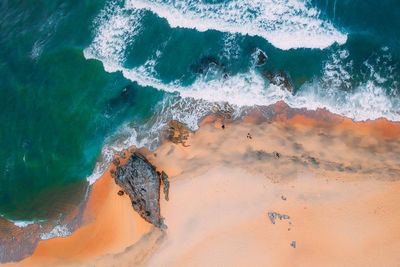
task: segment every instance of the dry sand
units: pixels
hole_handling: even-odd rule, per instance
[[[147,266],[398,266],[400,261],[400,201],[399,162],[400,156],[399,125],[381,121],[355,124],[349,120],[323,116],[324,121],[298,114],[290,119],[281,118],[271,123],[257,121],[258,116],[249,117],[247,121],[228,124],[223,131],[219,122],[210,118],[208,123],[204,123],[191,139],[189,148],[166,143],[157,150],[157,156],[149,155],[150,161],[176,175],[171,180],[170,201],[161,203],[161,209],[166,219],[168,239],[149,261]],[[270,211],[291,216],[288,220],[278,220],[273,224],[267,215]],[[275,158],[273,152],[278,152],[281,157]],[[289,245],[296,240],[296,249]],[[253,139],[246,138],[248,132]]]
[[[84,216],[94,220],[67,238],[57,238],[40,242],[33,256],[23,261],[24,265],[45,265],[52,266],[62,264],[100,266],[132,266],[145,264],[149,266],[397,266],[400,261],[400,160],[400,125],[382,120],[365,123],[357,123],[320,111],[315,113],[299,114],[291,116],[282,115],[270,122],[263,120],[256,112],[242,121],[225,123],[226,128],[221,130],[221,122],[212,117],[206,118],[198,131],[191,136],[188,147],[166,142],[154,152],[144,152],[151,162],[170,176],[170,201],[161,200],[161,212],[169,229],[163,231],[153,228],[134,212],[127,196],[119,197],[117,193],[119,189],[107,173],[95,183]],[[269,211],[291,216],[273,224],[268,216]],[[296,240],[296,249],[289,245]],[[248,132],[252,135],[252,139],[246,138]]]

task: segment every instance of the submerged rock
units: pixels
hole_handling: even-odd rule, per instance
[[[268,58],[266,54],[261,49],[257,48],[256,49],[254,53],[253,52],[253,57],[255,60],[255,64],[258,66],[264,65],[266,62]]]
[[[227,74],[227,71],[224,65],[220,63],[216,57],[212,56],[205,56],[201,58],[199,62],[196,63],[191,65],[190,68],[193,72],[200,74],[205,74],[211,69],[217,69],[221,71],[222,73]]]
[[[142,218],[158,227],[163,227],[163,221],[160,214],[160,206],[159,202],[160,192],[160,178],[157,174],[154,166],[143,156],[137,152],[134,152],[128,160],[126,164],[117,167],[115,175],[115,181],[130,197],[134,210],[140,214]]]
[[[267,73],[266,76],[270,82],[272,84],[277,86],[282,87],[286,90],[291,93],[293,93],[293,86],[291,80],[289,76],[286,72],[282,71],[279,71],[279,72],[275,74],[270,72]]]

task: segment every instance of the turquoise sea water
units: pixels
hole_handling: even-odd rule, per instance
[[[282,99],[292,107],[325,108],[333,112],[359,121],[383,117],[395,121],[400,121],[400,77],[399,72],[400,48],[400,2],[393,0],[376,1],[346,0],[267,0],[261,1],[239,0],[222,1],[140,0],[112,1],[68,0],[37,1],[1,0],[0,5],[0,148],[0,213],[12,220],[37,220],[57,217],[82,200],[88,185],[100,175],[115,151],[133,144],[155,148],[162,125],[170,119],[178,119],[195,129],[197,121],[219,103],[228,102],[237,110],[244,106],[270,105]],[[268,73],[278,77],[284,71],[295,91],[291,93],[269,79]],[[257,65],[258,50],[267,56],[266,64]]]

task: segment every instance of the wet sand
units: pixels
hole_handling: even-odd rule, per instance
[[[356,123],[324,111],[294,114],[289,115],[284,106],[276,105],[275,109],[280,115],[271,120],[266,120],[256,111],[243,120],[234,122],[224,121],[225,129],[221,129],[221,120],[214,117],[207,117],[188,141],[188,147],[166,141],[154,152],[142,151],[153,164],[170,176],[170,201],[161,200],[161,213],[168,228],[163,231],[153,228],[134,212],[127,196],[117,196],[118,188],[108,172],[94,184],[84,216],[91,222],[68,237],[41,241],[33,255],[19,264],[27,265],[60,265],[133,266],[137,265],[156,266],[384,266],[396,266],[400,260],[400,160],[400,124],[381,120],[363,123]],[[267,212],[274,212],[291,217],[272,223]],[[296,249],[289,244],[296,241]],[[250,132],[252,139],[246,137]]]
[[[71,236],[65,237],[55,238],[48,240],[40,241],[33,255],[18,263],[9,265],[26,266],[60,266],[58,265],[111,266],[108,263],[114,262],[114,258],[125,251],[131,245],[138,242],[150,232],[154,232],[153,236],[160,236],[161,232],[153,229],[152,225],[143,220],[138,214],[133,211],[128,195],[120,196],[117,194],[120,189],[115,183],[108,170],[94,185],[90,194],[86,208],[83,217],[87,224],[76,231]],[[141,257],[141,259],[145,258],[146,252]],[[98,262],[101,257],[103,257],[102,261]],[[139,256],[137,262],[141,262]],[[107,255],[112,255],[115,257],[111,257]]]

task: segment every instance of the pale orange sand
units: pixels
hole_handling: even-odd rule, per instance
[[[81,228],[69,237],[42,241],[33,256],[22,262],[26,265],[48,265],[67,264],[97,266],[133,266],[137,265],[158,266],[398,266],[400,259],[400,151],[400,125],[382,120],[365,123],[357,123],[320,111],[311,116],[297,115],[287,120],[284,113],[274,122],[266,122],[256,113],[242,121],[226,123],[226,129],[222,131],[220,122],[211,117],[205,119],[200,128],[189,140],[189,148],[166,142],[154,152],[144,151],[151,162],[170,176],[170,201],[161,200],[161,212],[169,229],[162,231],[151,227],[133,211],[127,196],[117,197],[118,188],[107,173],[95,185],[91,194],[85,216],[96,218],[93,222]],[[286,220],[278,220],[273,225],[268,216],[269,211],[291,216]],[[289,245],[296,240],[296,249]],[[272,152],[278,152],[280,157],[276,158]],[[247,133],[251,133],[252,139],[246,138]]]
[[[398,140],[399,126],[382,121],[373,124],[387,127],[376,128],[364,123],[355,124],[346,120],[334,124],[317,122],[299,115],[292,119],[270,123],[238,122],[226,125],[226,130],[221,130],[219,122],[212,122],[202,125],[191,140],[189,148],[166,143],[157,150],[157,156],[148,155],[153,163],[178,175],[172,178],[169,202],[162,201],[161,209],[166,219],[168,240],[150,260],[147,266],[397,266],[400,262],[400,191],[399,172],[400,144]],[[290,220],[278,220],[273,225],[266,212],[276,212],[290,216]],[[281,154],[279,160],[273,157],[274,150]],[[296,241],[296,248],[290,247],[291,241]],[[252,139],[245,138],[248,132],[252,135]],[[285,196],[287,200],[282,200],[280,196]]]

